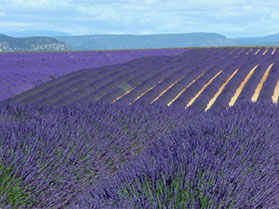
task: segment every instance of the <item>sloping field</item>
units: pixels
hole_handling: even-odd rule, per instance
[[[94,68],[128,62],[129,61],[140,57],[153,56],[172,55],[182,53],[191,49],[179,48],[181,49],[160,49],[126,50],[121,50],[93,51],[71,52],[48,52],[6,53],[0,53],[0,101],[15,96],[40,84],[67,74],[81,69],[90,68]]]
[[[225,107],[231,106],[244,101],[250,101],[254,102],[263,101],[268,101],[278,104],[279,91],[278,89],[279,83],[279,50],[272,48],[205,48],[203,49],[193,49],[184,53],[172,56],[146,57],[130,61],[126,63],[92,69],[87,69],[74,72],[45,83],[11,99],[6,100],[6,102],[22,104],[44,103],[54,105],[68,105],[77,102],[95,102],[100,101],[106,103],[124,102],[130,104],[138,103],[144,101],[151,104],[156,103],[163,103],[169,106],[178,105],[187,108],[192,106],[202,109],[206,111],[220,106]]]

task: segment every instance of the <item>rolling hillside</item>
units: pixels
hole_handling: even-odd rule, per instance
[[[205,111],[216,108],[233,106],[244,101],[260,102],[265,101],[270,101],[277,105],[279,94],[279,61],[278,63],[279,50],[271,48],[200,48],[188,51],[178,55],[171,56],[149,57],[142,58],[130,61],[126,63],[92,69],[86,69],[74,72],[45,83],[13,98],[3,101],[12,103],[23,104],[44,103],[54,105],[68,105],[77,102],[95,102],[100,101],[106,103],[110,103],[121,102],[131,104],[139,103],[144,101],[150,104],[157,103],[163,103],[169,106],[179,105],[186,108],[195,107]]]
[[[125,34],[121,35],[94,35],[72,36],[60,36],[55,38],[66,43],[71,46],[72,50],[93,50],[116,49],[125,49],[160,48],[188,47],[208,47],[233,46],[237,47],[242,46],[250,47],[261,46],[279,46],[279,33],[261,37],[229,38],[223,35],[215,33],[207,33],[197,32],[195,33],[169,34],[136,35],[129,35]]]
[[[156,48],[164,48],[187,47],[197,47],[220,46],[232,46],[233,42],[229,40],[224,36],[219,34],[213,33],[186,33],[184,34],[164,34],[142,35],[125,35],[127,34],[119,35],[96,35],[74,36],[69,36],[57,37],[57,40],[62,41],[66,43],[71,46],[72,50],[93,50],[116,49],[133,49]]]
[[[0,53],[0,101],[10,98],[30,89],[40,84],[78,70],[88,68],[97,68],[102,66],[113,65],[127,62],[134,59],[142,57],[150,56],[175,55],[192,49],[186,48],[181,48],[179,49],[171,49],[125,50],[93,51],[71,52],[44,52],[6,53]]]
[[[53,38],[45,37],[37,37],[19,38],[15,38],[8,36],[0,34],[0,51],[10,52],[15,51],[59,51],[70,50],[70,46],[61,41],[59,41]]]

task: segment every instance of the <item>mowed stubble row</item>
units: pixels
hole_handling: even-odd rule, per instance
[[[190,50],[181,54],[171,56],[145,57],[133,60],[126,63],[92,69],[79,70],[45,83],[6,101],[11,103],[24,104],[44,103],[54,105],[67,105],[79,102],[95,102],[100,101],[106,103],[110,103],[121,102],[131,104],[138,103],[144,101],[150,104],[157,103],[163,103],[169,106],[176,105],[182,106],[186,108],[193,107],[201,109],[205,111],[222,107],[229,107],[244,101],[260,102],[265,101],[277,104],[279,95],[279,50],[275,48],[199,48]]]

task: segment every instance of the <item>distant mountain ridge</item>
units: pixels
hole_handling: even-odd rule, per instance
[[[191,47],[197,47],[195,46],[205,47],[214,45],[215,46],[232,45],[231,41],[224,36],[219,34],[213,33],[188,33],[186,34],[166,34],[144,35],[89,35],[81,36],[61,37],[57,37],[57,39],[66,43],[70,45],[73,50],[95,50],[118,49],[131,49],[154,48],[168,48]]]
[[[216,33],[208,33],[200,32],[192,33],[170,34],[135,35],[124,34],[120,35],[105,34],[97,35],[88,35],[72,36],[66,33],[53,31],[35,31],[29,30],[16,35],[29,35],[33,38],[38,38],[38,34],[43,34],[47,35],[60,43],[67,45],[66,50],[70,49],[75,51],[92,50],[115,50],[159,48],[174,48],[197,47],[234,47],[238,46],[247,47],[255,46],[259,47],[264,46],[279,46],[279,33],[261,37],[251,37],[227,38],[226,36]],[[56,50],[55,48],[49,50]]]
[[[236,43],[240,45],[241,46],[250,46],[254,45],[261,46],[279,46],[279,33],[275,33],[277,34],[267,35],[269,36],[257,37],[239,38],[233,38],[229,40],[231,40]]]
[[[215,33],[187,33],[183,34],[165,34],[143,35],[92,35],[61,37],[57,37],[57,39],[66,43],[70,45],[73,50],[95,50],[118,49],[131,49],[154,48],[165,48],[188,47],[213,47],[228,46],[232,47],[239,46],[279,46],[279,34],[275,34],[263,37],[247,38],[228,38],[225,36]]]
[[[70,46],[64,43],[53,38],[45,37],[39,37],[19,38],[14,38],[9,36],[3,35],[0,34],[0,51],[5,51],[9,52],[16,51],[58,51],[71,50]]]

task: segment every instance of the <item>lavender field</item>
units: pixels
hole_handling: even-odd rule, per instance
[[[65,52],[0,54],[5,59],[5,64],[1,63],[0,70],[1,81],[0,101],[0,208],[71,209],[279,209],[279,113],[278,109],[279,87],[279,51],[275,48],[255,48],[201,48],[99,52]],[[36,83],[36,79],[41,80],[42,84]],[[108,57],[104,53],[111,53]]]
[[[195,48],[182,53],[170,56],[151,56],[134,59],[129,62],[96,68],[90,68],[79,70],[45,83],[5,101],[6,102],[21,104],[27,104],[44,103],[54,105],[67,105],[77,103],[95,102],[100,101],[104,103],[113,103],[118,102],[130,104],[136,103],[144,101],[150,104],[159,103],[163,103],[169,106],[181,106],[188,108],[193,105],[206,111],[212,109],[232,106],[237,103],[245,101],[259,102],[264,101],[272,102],[277,105],[279,94],[279,79],[278,60],[279,50],[271,48]]]
[[[71,72],[87,68],[95,68],[108,65],[112,65],[126,62],[133,59],[148,56],[153,56],[172,55],[190,50],[188,49],[154,49],[150,50],[126,50],[102,51],[62,52],[26,52],[8,53],[0,52],[0,101],[14,96],[40,84]]]

